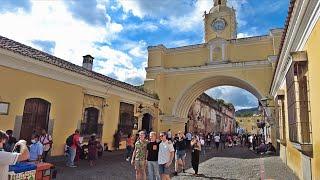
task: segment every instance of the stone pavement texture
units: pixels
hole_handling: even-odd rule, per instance
[[[190,151],[187,155],[187,168],[186,173],[179,173],[179,175],[171,178],[174,180],[203,179],[223,180],[228,179],[246,180],[265,179],[293,180],[298,179],[289,168],[286,167],[277,156],[261,156],[255,154],[246,148],[236,147],[226,149],[218,152],[212,148],[212,150],[208,149],[204,152],[202,152],[200,159],[201,162],[199,168],[200,177],[196,177],[192,176],[193,170],[191,169],[190,156]],[[77,168],[70,168],[65,166],[63,161],[54,163],[58,171],[57,178],[59,180],[131,180],[135,179],[135,172],[133,167],[124,158],[124,151],[118,151],[116,152],[106,152],[102,159],[97,160],[96,166],[90,168],[88,161],[82,160]],[[171,170],[174,169],[172,164]]]

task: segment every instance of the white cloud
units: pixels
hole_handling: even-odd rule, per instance
[[[127,31],[133,31],[137,30],[144,31],[153,32],[157,30],[158,30],[158,26],[156,24],[149,22],[142,22],[144,23],[134,24],[135,23],[128,24],[126,25],[124,30]]]
[[[237,36],[237,38],[243,38],[253,36],[247,33],[238,33]]]
[[[141,18],[148,17],[152,17],[161,19],[160,24],[173,28],[177,31],[197,31],[202,30],[203,23],[202,20],[202,16],[205,10],[209,10],[212,6],[212,0],[199,0],[194,3],[190,1],[179,0],[175,1],[170,0],[152,1],[137,0],[133,1],[125,0],[118,0],[118,2],[123,8],[124,12],[131,13],[135,16]]]
[[[126,81],[129,79],[138,78],[142,80],[145,79],[146,73],[144,67],[145,69],[146,64],[144,63],[143,62],[144,66],[136,67],[134,66],[132,57],[129,56],[121,51],[115,50],[111,48],[108,46],[104,46],[99,48],[98,52],[103,54],[108,54],[107,58],[96,62],[98,65],[97,72],[104,74],[113,73],[116,75],[118,80],[122,81]]]
[[[67,9],[65,4],[60,1],[33,1],[31,12],[27,13],[21,10],[17,12],[5,12],[0,15],[0,23],[5,25],[0,28],[0,34],[4,36],[34,47],[43,51],[43,48],[32,43],[33,40],[55,41],[55,48],[52,55],[62,58],[78,65],[82,65],[82,56],[86,54],[90,54],[96,58],[95,62],[95,67],[97,67],[97,71],[103,74],[108,74],[112,73],[116,75],[118,79],[124,81],[132,77],[144,79],[145,75],[144,67],[136,68],[133,64],[133,59],[130,55],[118,50],[116,50],[107,45],[100,47],[95,44],[96,42],[110,44],[110,41],[117,38],[117,34],[123,30],[122,25],[112,22],[111,18],[106,14],[106,22],[104,27],[89,25],[84,21],[73,18],[71,13]],[[130,54],[136,57],[145,57],[147,52],[142,48],[146,46],[145,41],[141,41],[135,45],[131,47]],[[98,3],[99,8],[103,8],[104,3]]]
[[[204,92],[213,98],[218,99],[222,99],[226,101],[227,102],[231,103],[235,106],[236,110],[240,109],[256,107],[258,106],[258,101],[256,97],[254,95],[247,91],[243,89],[237,87],[231,86],[220,86],[207,90],[208,91]]]
[[[248,1],[246,0],[229,0],[228,3],[229,6],[232,7],[236,10],[237,22],[239,27],[245,26],[247,23],[246,18],[245,18],[248,13],[252,13],[247,11],[249,11],[248,9],[244,9],[244,5],[248,3]]]
[[[142,40],[140,41],[139,42],[139,43],[129,51],[129,55],[130,54],[138,58],[145,58],[146,60],[147,56],[147,51],[146,42]]]
[[[179,0],[175,1],[169,0],[153,1],[137,0],[133,1],[127,0],[118,0],[118,2],[123,8],[124,12],[131,13],[135,16],[141,18],[150,17],[154,17],[160,19],[159,23],[163,25],[167,26],[177,31],[185,32],[190,31],[199,32],[203,31],[203,15],[204,11],[208,12],[213,5],[213,0],[198,0],[193,3],[190,1]],[[239,27],[247,25],[247,23],[244,19],[246,12],[247,11],[243,9],[243,5],[248,3],[247,0],[229,0],[228,4],[236,9],[237,13],[237,19]]]
[[[117,36],[115,35],[122,30],[122,25],[111,22],[109,17],[105,27],[99,27],[86,24],[84,21],[74,19],[71,14],[67,10],[64,3],[59,1],[33,1],[32,6],[32,10],[29,14],[21,11],[12,13],[11,12],[0,14],[0,20],[1,24],[7,24],[1,27],[0,31],[1,35],[5,36],[26,44],[33,46],[31,42],[33,40],[48,40],[55,41],[56,45],[54,52],[54,55],[70,61],[76,64],[80,65],[82,61],[82,55],[87,54],[92,54],[92,52],[96,50],[94,44],[96,42],[108,41]]]

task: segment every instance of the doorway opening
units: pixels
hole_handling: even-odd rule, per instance
[[[43,99],[39,98],[30,98],[25,101],[24,111],[23,113],[21,129],[20,134],[20,139],[23,139],[30,143],[31,137],[33,133],[37,133],[40,134],[42,129],[44,129],[48,132],[48,124],[49,120],[50,108],[51,104],[47,101]]]
[[[145,113],[143,116],[142,121],[142,130],[146,130],[146,131],[148,134],[151,130],[152,132],[152,117],[149,113]]]

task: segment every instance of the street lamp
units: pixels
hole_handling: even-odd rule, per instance
[[[260,98],[261,106],[258,108],[262,108],[261,109],[263,113],[263,122],[260,123],[260,127],[264,129],[261,130],[263,130],[263,134],[265,133],[264,128],[267,127],[265,128],[270,128],[270,126],[266,126],[265,121],[266,121],[265,118],[266,116],[265,115],[266,113],[268,117],[268,113],[265,111],[268,110],[266,108],[272,108],[276,107],[271,105],[271,107],[268,102],[269,100],[273,100],[272,99],[266,96],[267,97],[265,97],[261,99]],[[265,138],[267,138],[267,130],[266,131],[265,137],[266,136]],[[268,109],[269,110],[271,109]]]

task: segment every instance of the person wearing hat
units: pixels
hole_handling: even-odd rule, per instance
[[[88,144],[88,157],[90,165],[91,166],[93,166],[95,161],[97,158],[97,149],[98,143],[96,139],[96,134],[92,134],[90,137]]]

